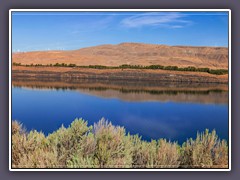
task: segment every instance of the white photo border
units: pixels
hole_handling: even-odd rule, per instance
[[[231,171],[231,9],[10,9],[9,12],[9,171]],[[167,169],[162,168],[160,169],[152,169],[146,168],[142,169],[124,168],[98,168],[94,169],[88,168],[81,168],[77,169],[69,168],[26,168],[12,168],[12,138],[11,134],[12,112],[12,13],[14,12],[228,12],[228,91],[229,95],[228,100],[228,130],[229,134],[228,138],[229,142],[228,155],[228,168],[213,168],[203,169],[205,168],[199,169],[175,169],[177,168]]]

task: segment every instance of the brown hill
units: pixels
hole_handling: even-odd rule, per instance
[[[70,63],[83,66],[92,65],[117,66],[124,64],[135,65],[155,65],[172,66],[185,67],[189,66],[200,67],[207,67],[213,69],[228,69],[228,49],[223,47],[201,47],[179,46],[171,46],[150,44],[134,43],[122,43],[117,45],[103,45],[79,49],[80,50],[60,51],[39,51],[20,53],[14,53],[12,57],[12,62],[24,64],[48,64],[63,63],[70,64]]]

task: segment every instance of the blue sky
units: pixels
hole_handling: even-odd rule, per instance
[[[157,44],[174,45],[205,46],[219,46],[228,47],[228,12],[12,12],[12,48],[13,52],[17,52],[43,50],[69,50],[104,44],[116,44],[124,42],[133,42]]]

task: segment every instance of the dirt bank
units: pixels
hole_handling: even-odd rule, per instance
[[[34,80],[47,78],[48,79],[68,80],[87,79],[110,80],[117,80],[140,81],[153,81],[158,82],[162,81],[173,82],[185,82],[206,83],[221,83],[228,84],[228,75],[215,75],[207,73],[201,72],[185,72],[177,71],[161,70],[139,69],[100,69],[82,68],[60,67],[34,67],[16,66],[12,66],[12,78],[15,79],[19,78],[30,79]]]

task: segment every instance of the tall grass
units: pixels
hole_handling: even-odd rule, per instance
[[[46,136],[42,133],[34,130],[27,132],[19,122],[15,121],[12,122],[12,167],[15,168],[228,168],[228,146],[226,141],[218,138],[214,129],[211,133],[207,130],[202,133],[198,133],[196,139],[190,139],[181,145],[176,142],[170,142],[165,139],[153,140],[149,142],[143,140],[137,135],[133,135],[127,134],[125,128],[113,125],[104,119],[102,119],[97,123],[92,126],[88,126],[87,122],[82,119],[76,119],[66,128],[63,126],[53,133]]]

